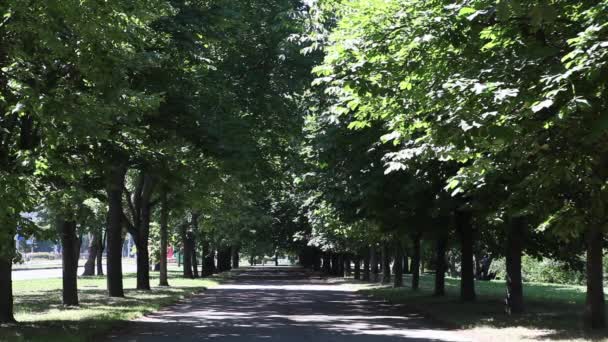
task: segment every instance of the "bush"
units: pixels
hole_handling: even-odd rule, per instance
[[[562,284],[573,284],[580,285],[584,283],[585,279],[584,274],[584,270],[578,270],[572,269],[569,265],[564,262],[547,258],[538,259],[530,256],[524,255],[522,259],[522,275],[525,282],[536,282]],[[496,279],[506,279],[506,273],[505,258],[494,259],[489,271],[496,273]]]

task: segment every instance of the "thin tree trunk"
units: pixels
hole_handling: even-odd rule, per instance
[[[237,246],[233,246],[231,247],[231,251],[232,257],[231,255],[232,264],[232,268],[234,269],[239,268],[239,249]]]
[[[97,253],[96,261],[97,267],[97,274],[98,276],[102,276],[104,275],[103,266],[103,254],[105,242],[105,234],[100,234],[100,238],[98,242]]]
[[[95,276],[95,270],[97,255],[97,250],[99,246],[98,240],[101,238],[97,232],[93,233],[90,233],[89,236],[88,253],[87,260],[84,265],[84,268],[82,276]]]
[[[587,251],[586,262],[587,284],[586,301],[584,317],[586,326],[592,329],[602,329],[606,327],[605,306],[604,302],[603,279],[603,267],[602,263],[603,249],[603,241],[604,235],[600,227],[593,225],[587,233]]]
[[[322,269],[325,274],[330,274],[331,272],[331,253],[329,252],[324,252],[323,255],[323,262]]]
[[[367,253],[364,253],[363,262],[363,273],[362,280],[365,281],[370,281],[370,254],[368,250]]]
[[[166,187],[162,189],[161,196],[160,228],[160,265],[159,286],[169,286],[168,279],[168,264],[167,260],[168,238],[168,217],[169,213],[167,197],[167,191]]]
[[[372,281],[377,283],[379,276],[378,258],[377,253],[375,247],[370,248],[370,259],[371,263]]]
[[[403,258],[402,247],[400,243],[397,243],[394,249],[395,250],[394,261],[394,279],[393,286],[396,287],[402,287],[403,285],[403,264],[402,266]]]
[[[403,264],[402,262],[403,268],[403,274],[408,274],[410,273],[409,258],[408,254],[406,250],[404,250],[403,257]]]
[[[191,240],[189,236],[192,233],[186,230],[184,226],[182,233],[183,258],[183,277],[191,279],[194,278],[192,267],[192,247],[190,246]]]
[[[7,234],[4,236],[5,240],[0,242],[2,246],[0,258],[0,323],[15,323],[13,312],[13,302],[12,279],[12,252],[14,247],[12,244],[12,234]]]
[[[507,288],[507,299],[506,297],[507,311],[510,314],[520,314],[524,312],[523,284],[522,281],[522,264],[523,236],[525,232],[525,223],[523,218],[515,218],[512,222],[511,226],[508,232],[506,258],[506,270],[507,274],[506,278]]]
[[[69,306],[79,306],[77,282],[77,275],[79,250],[79,240],[76,234],[76,222],[64,220],[60,220],[60,233],[62,248],[62,271],[63,275],[62,280],[63,287],[62,292],[62,300],[64,305]]]
[[[343,262],[343,273],[344,277],[349,277],[352,275],[351,262],[349,255],[345,254],[344,253]]]
[[[216,272],[215,263],[215,251],[211,248],[211,244],[208,240],[204,240],[203,245],[203,251],[204,255],[202,276],[207,277],[212,275]]]
[[[420,269],[421,251],[421,234],[416,234],[413,239],[413,253],[411,266],[412,276],[412,290],[419,290]]]
[[[435,277],[434,292],[434,296],[445,296],[445,276],[447,268],[446,254],[447,246],[447,235],[443,234],[437,238],[436,245],[436,264]]]
[[[192,234],[191,237],[192,241],[190,243],[192,247],[192,253],[191,251],[192,261],[192,266],[193,274],[194,278],[199,278],[198,265],[198,255],[196,249],[197,244],[196,242],[196,238],[195,234]]]
[[[390,259],[389,247],[387,242],[386,242],[382,244],[381,251],[382,276],[382,283],[384,284],[388,284],[391,282],[391,278]]]
[[[461,299],[464,301],[474,301],[476,296],[475,292],[474,273],[473,246],[473,239],[472,216],[470,212],[462,211],[456,211],[456,226],[460,235],[461,249]]]
[[[107,243],[107,280],[109,297],[124,297],[122,273],[122,248],[123,238],[122,234],[123,224],[123,216],[122,197],[126,167],[122,166],[112,166],[110,169],[107,190],[108,203],[109,207],[108,212]]]
[[[361,278],[361,257],[358,255],[356,255],[354,261],[354,279],[356,280],[360,280]]]

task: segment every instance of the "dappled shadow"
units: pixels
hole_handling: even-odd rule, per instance
[[[370,299],[349,289],[347,281],[339,281],[335,284],[322,279],[302,279],[304,273],[296,270],[273,272],[273,277],[263,276],[265,270],[243,270],[232,280],[184,303],[164,309],[130,325],[123,331],[115,334],[110,338],[117,341],[211,340],[216,341],[348,341],[465,341],[467,340],[446,330],[435,327],[429,328],[429,322],[418,314],[405,314],[397,307],[380,300]]]

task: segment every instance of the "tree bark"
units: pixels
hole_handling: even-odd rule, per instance
[[[123,216],[122,197],[126,167],[122,165],[112,165],[109,170],[107,188],[108,206],[107,247],[107,278],[108,292],[110,297],[124,297],[123,281],[122,276],[122,246],[123,238],[122,234],[123,222]]]
[[[587,233],[587,250],[586,263],[587,283],[586,302],[584,315],[585,321],[585,326],[592,329],[602,329],[606,327],[605,307],[603,285],[603,267],[602,263],[604,234],[599,226],[592,226]]]
[[[436,245],[436,262],[434,292],[434,296],[445,296],[445,276],[447,268],[446,254],[447,246],[447,235],[443,234],[437,238]]]
[[[99,232],[89,233],[88,255],[87,260],[84,265],[84,268],[82,276],[94,276],[95,274],[96,261],[98,253],[97,250],[99,247],[99,241],[97,241],[101,239]]]
[[[403,254],[402,247],[400,243],[397,243],[394,249],[395,253],[394,258],[394,279],[393,286],[397,288],[398,287],[402,287],[403,285],[403,264],[402,266],[403,258]]]
[[[363,271],[362,280],[365,281],[370,281],[370,254],[368,250],[367,253],[364,253],[363,262]]]
[[[389,284],[391,281],[390,257],[389,247],[387,242],[386,242],[382,244],[381,249],[381,254],[382,276],[382,281],[380,281],[384,284]]]
[[[506,278],[507,288],[506,302],[507,306],[507,312],[510,314],[520,314],[524,312],[523,284],[522,281],[522,264],[523,236],[525,233],[525,223],[523,218],[514,218],[508,233],[507,240],[506,263],[506,270],[507,274]]]
[[[203,245],[203,251],[204,255],[202,276],[207,277],[212,275],[216,272],[215,261],[215,251],[211,248],[211,244],[208,240],[204,240]]]
[[[460,236],[461,248],[461,300],[466,301],[474,301],[476,297],[475,289],[474,276],[473,244],[472,213],[465,211],[456,211],[456,226]]]
[[[408,274],[410,273],[409,258],[408,254],[406,250],[404,250],[403,257],[403,263],[402,261],[403,268],[403,274]]]
[[[194,278],[199,278],[198,263],[198,255],[196,249],[197,244],[196,241],[196,237],[194,233],[190,235],[192,240],[190,243],[192,247],[191,255],[192,259],[192,269]]]
[[[411,266],[412,276],[412,290],[419,290],[420,269],[421,251],[421,236],[422,235],[418,234],[413,237],[413,253]]]
[[[168,279],[168,264],[167,260],[168,238],[168,218],[169,212],[167,196],[167,190],[165,186],[161,192],[161,200],[160,223],[160,263],[159,286],[169,286]]]
[[[343,256],[343,275],[346,279],[346,277],[350,277],[352,275],[351,262],[349,255],[345,254]]]
[[[62,286],[62,297],[63,305],[70,306],[79,306],[77,282],[78,263],[80,248],[80,241],[77,236],[76,231],[76,222],[62,219],[60,219],[60,235],[62,247]]]
[[[12,279],[12,256],[14,247],[12,244],[12,235],[6,234],[5,237],[5,241],[2,241],[2,250],[0,250],[0,323],[15,323],[13,312],[13,302]]]
[[[359,255],[356,255],[354,259],[354,279],[356,280],[360,280],[361,278],[361,259]]]

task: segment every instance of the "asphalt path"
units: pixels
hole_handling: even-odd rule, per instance
[[[273,342],[278,341],[294,342],[315,341],[382,342],[411,341],[471,341],[455,332],[443,329],[417,314],[408,312],[407,308],[388,304],[356,292],[361,285],[355,285],[340,280],[322,279],[293,268],[260,268],[243,269],[230,281],[171,307],[129,323],[124,330],[116,332],[107,338],[113,341],[205,341],[232,342],[259,341]]]

